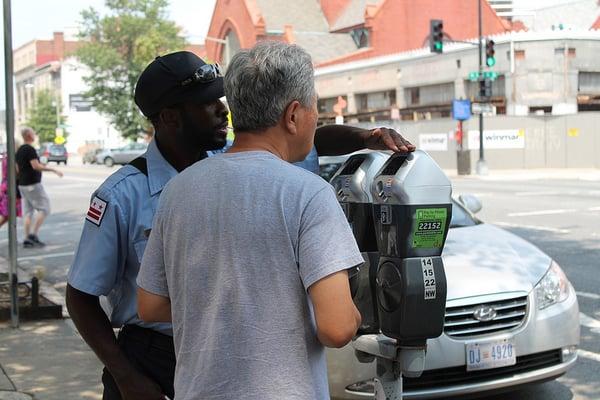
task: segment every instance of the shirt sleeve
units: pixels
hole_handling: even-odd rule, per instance
[[[123,274],[128,248],[128,227],[118,201],[107,193],[100,194],[96,193],[92,196],[91,204],[94,200],[99,199],[106,203],[104,212],[97,223],[90,221],[90,218],[86,218],[81,237],[74,259],[68,275],[68,283],[76,289],[95,296],[106,295],[113,289],[119,277]],[[98,217],[91,220],[98,221]]]
[[[163,234],[163,219],[159,210],[155,216],[152,230],[146,247],[137,279],[137,283],[139,287],[151,293],[165,297],[169,297],[168,287],[164,259]]]
[[[339,271],[351,268],[364,262],[346,218],[331,188],[327,187],[321,190],[310,200],[303,212],[301,219],[298,246],[298,259],[300,276],[305,289],[309,288],[312,284],[325,277]]]

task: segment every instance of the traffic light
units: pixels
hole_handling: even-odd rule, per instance
[[[492,40],[487,38],[486,43],[485,49],[486,57],[486,64],[489,68],[490,67],[494,66],[496,62],[495,57],[495,48],[494,50],[495,42]]]
[[[444,37],[443,28],[443,20],[430,20],[430,36],[429,34],[430,42],[430,51],[436,53],[443,53],[443,35]]]
[[[486,79],[481,79],[479,82],[479,97],[482,98],[490,98],[492,95],[492,83],[491,79],[485,78]]]

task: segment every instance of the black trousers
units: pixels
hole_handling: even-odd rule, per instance
[[[141,372],[159,385],[163,391],[170,399],[174,399],[174,391],[175,355],[172,337],[152,330],[134,325],[125,325],[118,334],[118,343],[120,348],[133,365]],[[121,395],[114,379],[106,368],[103,369],[102,382],[104,386],[103,400],[122,400]]]

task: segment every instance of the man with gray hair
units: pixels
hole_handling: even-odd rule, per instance
[[[17,151],[15,156],[18,169],[18,179],[19,189],[23,202],[24,225],[25,237],[23,244],[24,248],[30,248],[36,246],[40,247],[45,245],[38,237],[39,230],[45,219],[50,214],[50,201],[41,183],[42,173],[44,171],[52,172],[62,178],[63,173],[55,169],[51,168],[40,162],[36,151],[32,145],[35,141],[36,135],[33,129],[28,127],[21,128],[21,133],[24,143]],[[32,231],[31,227],[31,223],[34,212],[36,212],[35,220]]]
[[[364,262],[349,226],[330,185],[315,175],[289,163],[304,159],[313,147],[317,116],[313,66],[310,56],[298,46],[277,42],[261,42],[252,49],[239,52],[232,59],[225,77],[225,91],[233,116],[235,141],[228,153],[200,161],[173,178],[162,194],[138,278],[138,313],[144,321],[172,321],[177,362],[175,377],[175,399],[329,399],[324,346],[341,347],[350,341],[360,324],[361,317],[351,298],[347,270]]]

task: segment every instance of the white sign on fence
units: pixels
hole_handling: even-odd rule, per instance
[[[433,134],[419,134],[419,144],[418,148],[422,150],[429,151],[448,151],[448,134],[444,133],[435,133]]]
[[[511,129],[509,130],[484,130],[484,149],[521,149],[525,148],[525,137],[523,129]],[[469,130],[468,135],[468,148],[471,150],[479,149],[480,139],[478,130]]]

